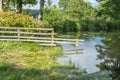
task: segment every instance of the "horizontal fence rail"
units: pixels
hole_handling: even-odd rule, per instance
[[[78,45],[83,43],[84,40],[72,39],[55,38],[54,35],[54,29],[52,28],[28,28],[14,27],[0,27],[0,40],[13,41],[21,41],[34,42],[38,42],[40,45],[45,46],[57,46],[55,45],[59,43],[66,44],[74,44],[75,46],[79,46]]]
[[[19,30],[17,29],[26,30],[40,30],[51,31],[54,29],[52,28],[28,28],[16,27],[0,27],[0,29],[15,29]]]

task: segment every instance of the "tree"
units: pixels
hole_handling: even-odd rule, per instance
[[[44,20],[47,24],[48,22],[48,25],[54,28],[56,32],[74,32],[80,30],[81,22],[81,20],[91,18],[93,18],[95,15],[95,11],[91,6],[90,4],[85,2],[82,0],[60,0],[59,3],[59,7],[55,6],[53,6],[50,8],[44,7]],[[91,22],[93,21],[88,21]],[[89,19],[91,20],[93,19]]]
[[[41,20],[43,20],[43,16],[44,12],[43,14],[44,10],[45,0],[40,0],[40,6],[39,17],[38,16],[39,20],[43,21]]]
[[[43,18],[45,23],[50,27],[53,27],[54,28],[56,32],[62,32],[63,28],[64,21],[63,18],[64,20],[63,16],[64,18],[62,11],[58,10],[60,9],[55,6],[53,7],[49,10],[45,8],[44,18]]]
[[[16,13],[22,13],[22,5],[30,4],[33,5],[37,4],[37,0],[17,0],[15,1],[16,7]]]
[[[99,8],[99,12],[98,15],[101,16],[110,17],[116,19],[120,19],[120,0],[98,0],[96,1],[100,2]]]
[[[23,6],[22,0],[16,0],[16,13],[22,13],[22,4]]]
[[[110,72],[110,77],[112,77],[112,80],[120,80],[120,48],[119,50],[120,45],[119,40],[120,42],[120,35],[117,33],[111,33],[107,34],[105,38],[102,40],[103,44],[101,45],[97,45],[96,48],[99,53],[98,57],[101,61],[102,60],[100,64],[97,66],[102,70],[106,70]]]
[[[87,3],[82,0],[70,0],[66,8],[65,12],[73,18],[71,19],[78,19],[79,20],[85,17],[93,17],[94,15],[94,10],[89,3]]]
[[[6,3],[4,4],[3,5],[3,9],[5,7],[7,7],[8,10],[10,7],[11,6],[16,8],[16,13],[22,13],[22,9],[23,5],[24,5],[28,4],[33,5],[37,4],[37,0],[3,0],[3,3]]]
[[[0,0],[0,12],[4,11],[3,10],[3,0]]]
[[[81,24],[82,20],[86,20],[86,19],[95,17],[95,11],[91,6],[90,4],[85,2],[82,0],[69,0],[68,4],[67,5],[65,11],[64,9],[66,15],[67,13],[67,16],[70,16],[68,17],[70,21],[75,21],[75,22],[77,25],[77,29],[80,30],[81,28]]]
[[[70,0],[59,0],[59,4],[58,2],[59,8],[63,9],[67,9],[66,8]]]
[[[47,7],[50,8],[52,4],[52,1],[51,0],[47,0]]]

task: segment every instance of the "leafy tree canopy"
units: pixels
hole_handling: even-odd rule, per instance
[[[120,0],[96,0],[100,2],[99,11],[98,15],[101,16],[111,17],[115,19],[120,19]]]

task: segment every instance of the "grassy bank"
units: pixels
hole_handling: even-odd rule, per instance
[[[4,61],[9,63],[12,64],[16,65],[17,67],[24,68],[29,68],[34,66],[38,69],[42,69],[43,70],[47,68],[48,68],[48,64],[50,69],[50,67],[51,67],[54,62],[53,59],[54,58],[61,52],[61,49],[57,47],[52,48],[50,47],[51,48],[45,47],[40,47],[38,44],[34,43],[17,42],[0,42],[0,55],[1,55],[0,57],[1,61]]]
[[[16,42],[11,42],[0,41],[0,80],[109,80],[108,75],[105,73],[101,72],[90,74],[85,74],[87,73],[83,70],[76,68],[72,65],[64,65],[58,64],[55,60],[55,58],[61,55],[61,48],[59,47],[42,47],[37,44],[38,43],[34,43]]]
[[[34,43],[16,42],[6,42],[2,41],[4,42],[0,42],[0,75],[0,80],[73,80],[75,78],[77,79],[79,75],[82,75],[83,73],[82,71],[74,68],[74,66],[69,66],[65,65],[63,66],[55,62],[55,58],[58,56],[60,56],[61,50],[61,48],[59,47],[40,47],[38,44]]]

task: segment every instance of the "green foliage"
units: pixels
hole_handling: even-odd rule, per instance
[[[29,16],[21,14],[17,14],[13,12],[1,12],[0,15],[0,25],[2,26],[15,27],[29,27],[27,28],[34,27],[35,28],[44,27],[43,23]]]
[[[118,4],[120,4],[119,1],[120,0],[98,0],[100,1],[100,5],[97,11],[95,8],[91,7],[90,3],[87,3],[82,0],[60,0],[59,3],[59,8],[56,7],[52,7],[48,9],[46,8],[45,14],[44,16],[44,20],[46,24],[47,22],[47,25],[52,27],[54,28],[56,32],[75,32],[81,30],[86,31],[90,30],[91,31],[97,31],[104,30],[108,31],[113,30],[119,30],[120,28],[119,24],[120,22],[119,18],[120,14],[119,9],[120,9]],[[98,15],[102,17],[95,16]]]
[[[115,19],[108,17],[109,18],[99,17],[95,17],[97,18],[93,18],[89,19],[90,18],[83,20],[80,21],[81,25],[81,30],[86,31],[87,30],[94,31],[98,31],[102,30],[109,31],[120,30],[120,25],[119,27],[120,23],[120,20],[119,19]]]
[[[106,16],[104,17],[110,17],[116,19],[120,19],[120,8],[119,3],[120,5],[120,0],[103,0],[99,2],[101,3],[100,4],[98,10],[99,8],[99,12],[98,15],[100,16],[104,16],[102,17]]]
[[[66,16],[67,17],[64,13],[65,12],[63,12],[56,7],[51,8],[49,11],[47,8],[45,13],[47,14],[44,14],[44,21],[48,26],[53,27],[56,32],[72,32],[77,31],[77,27],[75,26],[77,26],[75,22],[76,21],[67,20]]]
[[[36,5],[37,4],[37,0],[23,0],[23,2],[21,2],[25,5],[27,4]]]
[[[44,22],[48,24],[47,25],[52,27],[54,28],[56,32],[74,32],[79,31],[81,27],[85,27],[82,25],[81,24],[81,20],[90,19],[94,17],[95,15],[95,10],[91,7],[89,3],[86,3],[82,0],[69,0],[63,1],[65,0],[60,0],[59,5],[60,8],[58,8],[55,6],[48,9],[49,8],[46,8],[44,14],[45,12],[44,17]],[[88,23],[83,22],[86,24]]]
[[[51,8],[50,10],[46,8],[44,16],[44,21],[49,27],[53,27],[56,32],[62,32],[63,28],[64,20],[64,14],[56,7]]]
[[[89,5],[91,4],[86,3],[82,0],[73,0],[75,1],[71,0],[70,0],[67,7],[66,6],[65,12],[69,15],[72,20],[78,20],[78,21],[86,17],[93,17],[94,15],[94,9]],[[92,12],[92,13],[91,14],[91,12]]]
[[[16,6],[16,9],[20,9],[22,12],[22,5],[28,5],[26,4],[32,5],[32,6],[37,4],[37,0],[3,0],[4,6],[3,4],[3,9],[4,11],[8,11],[12,8],[15,8]]]
[[[75,1],[71,0],[70,0],[67,7],[66,6],[65,13],[69,15],[69,19],[75,22],[78,30],[81,30],[83,28],[81,27],[87,28],[89,26],[91,29],[92,20],[91,19],[95,17],[95,10],[91,7],[89,3],[86,3],[82,0],[73,0]]]
[[[120,63],[120,48],[119,50],[120,45],[119,40],[120,42],[120,35],[117,31],[117,33],[112,33],[106,34],[106,36],[103,40],[102,42],[104,43],[102,45],[98,45],[96,46],[97,50],[100,54],[98,55],[98,59],[99,59],[103,61],[97,66],[102,70],[106,70],[110,72],[109,75],[112,79],[113,80],[120,80],[120,65],[119,67]]]
[[[77,72],[79,73],[76,73],[76,76],[74,72],[76,72],[76,70],[71,68],[72,69],[67,69],[70,67],[66,67],[56,66],[55,69],[49,70],[50,71],[46,70],[40,70],[33,68],[26,68],[22,69],[18,67],[17,68],[13,65],[8,63],[0,63],[0,74],[1,72],[0,76],[0,80],[97,80],[95,79],[100,80],[110,80],[112,79],[108,78],[106,73],[104,73],[104,74],[100,72],[101,73],[97,73],[91,74],[86,75],[81,72],[81,74],[78,70]]]
[[[59,3],[58,4],[61,9],[66,9],[67,6],[70,0],[59,0]]]
[[[64,32],[76,32],[77,30],[77,26],[75,22],[74,21],[66,20],[65,22],[64,20],[63,31]]]
[[[104,29],[109,30],[120,30],[120,25],[119,27],[120,23],[119,25],[120,21],[120,8],[119,3],[120,5],[120,0],[98,0],[98,2],[100,2],[98,9],[97,17],[98,16],[100,16],[101,20],[97,22],[101,23],[98,25]]]
[[[96,25],[95,22],[95,18],[91,19],[93,18],[89,19],[91,18],[88,18],[84,19],[80,21],[81,29],[82,30],[84,31],[93,30],[91,31],[95,30]]]

